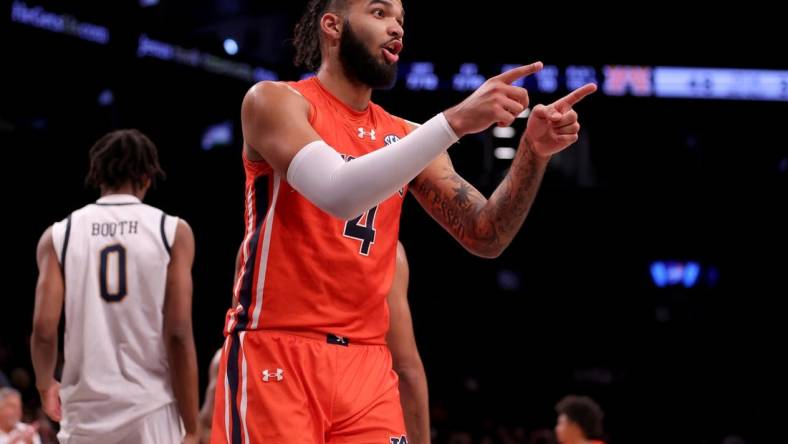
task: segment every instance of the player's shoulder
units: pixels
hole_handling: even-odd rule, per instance
[[[244,106],[266,106],[272,104],[282,104],[303,102],[306,100],[303,95],[294,85],[287,82],[277,81],[261,81],[252,86],[247,92],[244,101]]]
[[[193,237],[193,231],[190,225],[186,220],[182,218],[178,218],[176,231],[184,233],[183,234],[187,236]]]
[[[182,218],[178,218],[174,233],[173,241],[172,243],[174,248],[184,248],[187,250],[193,250],[195,242],[194,232],[188,222]]]
[[[161,222],[168,225],[174,223],[177,229],[187,231],[191,234],[191,227],[185,219],[175,214],[168,212],[161,208],[147,204],[142,204],[139,209],[145,212],[154,218],[163,220]]]
[[[73,219],[79,217],[92,214],[97,211],[100,211],[102,207],[94,202],[91,202],[87,204],[74,210],[60,221],[65,221],[69,218]]]
[[[53,237],[53,231],[56,226],[54,225],[50,225],[45,229],[41,235],[37,244],[37,254],[40,255],[45,252],[52,248],[54,244]]]
[[[135,213],[142,213],[145,217],[149,217],[157,220],[161,218],[175,218],[177,217],[168,213],[164,210],[158,207],[146,203],[142,203],[139,205],[129,206],[124,208],[128,211]]]
[[[70,212],[55,222],[49,227],[56,237],[60,237],[65,231],[69,231],[71,226],[78,225],[84,221],[90,219],[99,212],[101,207],[92,202]]]
[[[279,126],[283,119],[291,119],[293,115],[298,114],[309,115],[311,103],[298,91],[286,82],[270,81],[263,81],[257,83],[248,90],[243,100],[241,112],[243,122],[254,127],[272,125]]]

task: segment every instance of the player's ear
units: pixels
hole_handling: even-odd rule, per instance
[[[323,15],[320,20],[320,27],[322,31],[330,41],[338,41],[341,35],[343,23],[342,17],[334,13],[328,12]]]

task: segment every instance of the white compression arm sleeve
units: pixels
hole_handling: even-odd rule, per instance
[[[401,140],[346,163],[337,151],[321,140],[307,144],[293,158],[287,170],[287,180],[290,185],[321,209],[341,219],[348,220],[358,216],[387,198],[418,175],[430,162],[459,139],[441,112]]]

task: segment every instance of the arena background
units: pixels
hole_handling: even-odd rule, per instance
[[[400,230],[411,264],[410,300],[419,347],[427,370],[435,442],[525,442],[532,431],[554,426],[554,403],[567,393],[589,394],[604,406],[609,443],[718,443],[737,435],[748,443],[779,441],[778,425],[785,422],[785,327],[781,300],[788,295],[786,249],[788,70],[784,32],[774,12],[751,3],[734,11],[652,3],[615,7],[487,0],[483,2],[406,1],[405,45],[398,83],[392,91],[375,93],[373,99],[395,114],[420,122],[464,98],[481,79],[500,73],[503,66],[540,60],[549,66],[544,76],[526,81],[532,104],[550,102],[586,80],[598,81],[601,90],[576,107],[582,126],[580,143],[553,160],[524,228],[501,258],[485,261],[467,253],[408,197]],[[24,394],[29,411],[37,406],[28,348],[36,272],[34,248],[43,229],[97,196],[83,186],[89,146],[102,134],[114,128],[138,127],[158,145],[168,178],[146,200],[191,222],[198,246],[194,272],[194,322],[203,391],[209,359],[222,342],[221,328],[230,300],[234,256],[242,237],[243,186],[239,109],[245,90],[260,79],[296,80],[306,73],[292,68],[291,31],[305,1],[234,0],[90,2],[28,0],[0,3],[0,141],[4,198],[5,288],[0,318],[0,368]],[[517,119],[514,139],[491,131],[464,139],[450,151],[457,170],[488,196],[508,166],[506,147],[514,147],[526,120]]]

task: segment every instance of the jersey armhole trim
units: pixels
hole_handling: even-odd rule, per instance
[[[65,273],[65,261],[66,255],[70,234],[71,222],[72,218],[72,214],[68,215],[65,232],[64,239],[60,260],[61,270]]]
[[[162,213],[162,215],[160,225],[160,232],[162,240],[168,255],[172,254],[171,253],[171,247],[168,242],[166,237],[165,228],[166,213]],[[176,229],[177,231],[177,226]]]

